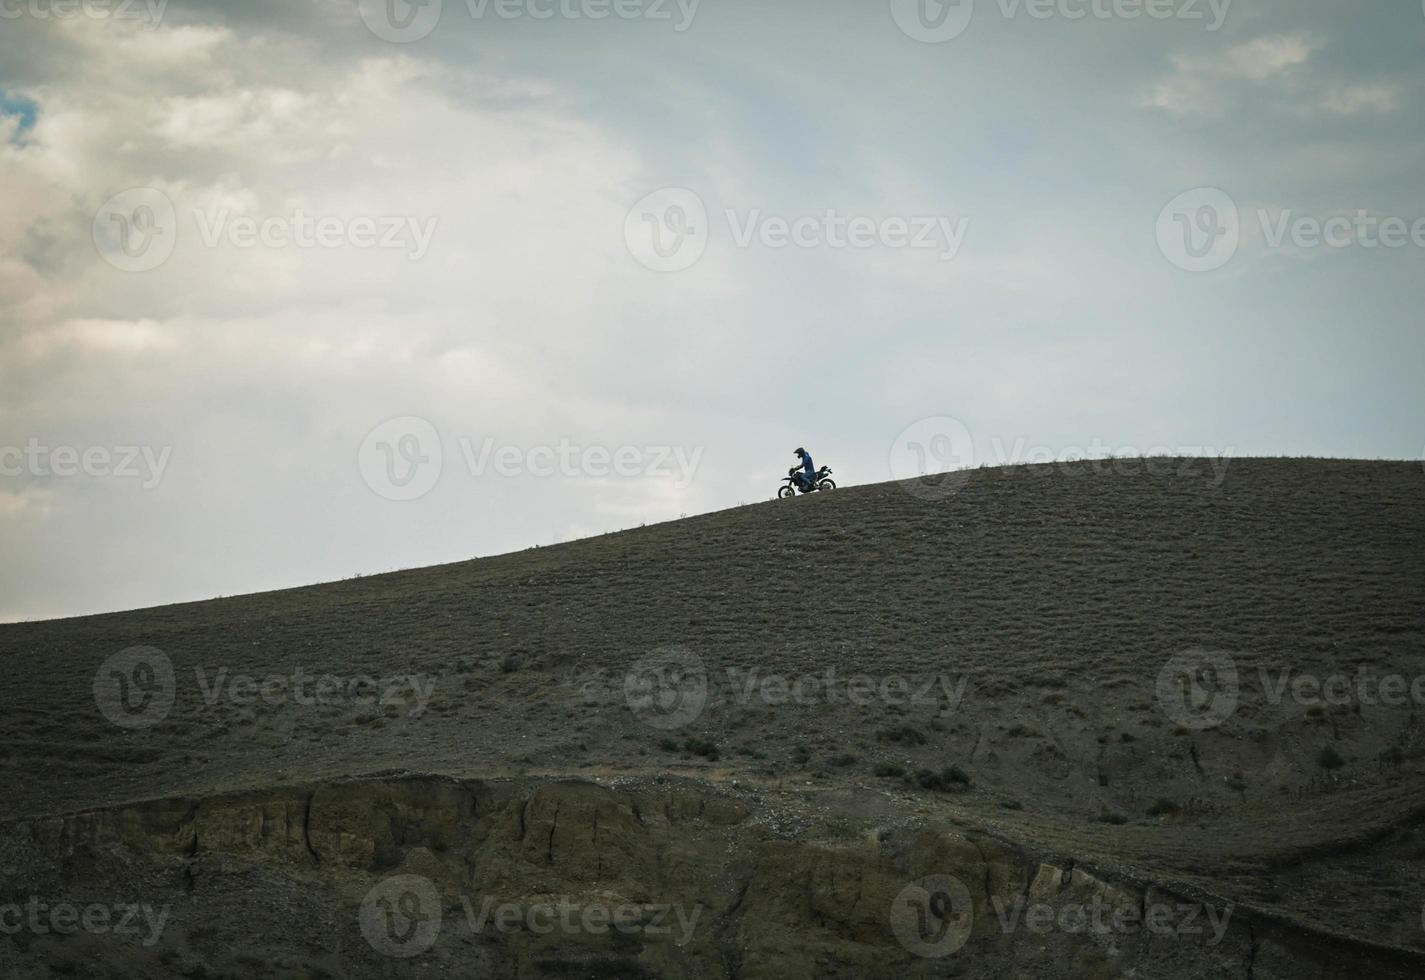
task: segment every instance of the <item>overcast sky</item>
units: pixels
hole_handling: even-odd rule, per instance
[[[1425,441],[1425,196],[1425,12],[1415,0],[1152,0],[1153,17],[1131,0],[880,0],[450,0],[409,8],[403,0],[98,4],[97,0],[0,0],[0,620],[43,618],[247,592],[497,553],[770,498],[800,444],[848,484],[882,481],[918,467],[1138,450],[1420,458]]]

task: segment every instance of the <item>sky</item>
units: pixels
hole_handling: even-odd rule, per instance
[[[0,612],[0,622],[81,614],[272,589],[505,552],[770,499],[800,445],[847,486],[982,464],[1138,453],[1425,458],[1425,195],[1425,9],[1413,0],[1343,4],[1326,0],[700,0],[243,0],[0,0]]]

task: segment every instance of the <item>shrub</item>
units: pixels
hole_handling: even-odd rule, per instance
[[[910,726],[900,726],[881,730],[876,734],[879,739],[899,744],[914,745],[924,745],[927,739],[924,733]]]
[[[873,771],[875,776],[883,778],[900,778],[905,775],[905,771],[904,767],[894,763],[883,762],[876,765]]]
[[[918,769],[915,773],[915,781],[923,788],[940,791],[949,791],[957,785],[970,785],[970,777],[957,766],[949,766],[937,772],[927,769]]]
[[[1322,749],[1317,758],[1318,765],[1327,770],[1333,770],[1341,768],[1345,763],[1345,759],[1333,745],[1327,745]]]
[[[688,753],[705,757],[710,761],[716,761],[719,757],[719,750],[715,742],[694,737],[689,737],[684,744],[684,748]]]
[[[1146,812],[1148,816],[1152,817],[1163,816],[1176,816],[1180,811],[1180,807],[1174,802],[1165,798],[1160,797],[1152,803]]]

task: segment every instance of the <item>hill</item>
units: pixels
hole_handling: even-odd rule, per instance
[[[676,902],[708,913],[683,943],[611,943],[583,928],[546,942],[535,930],[475,935],[463,961],[447,929],[417,963],[481,963],[481,975],[952,975],[975,961],[979,975],[1166,976],[1410,975],[1425,963],[1425,808],[1420,715],[1425,696],[1425,474],[1417,464],[1322,460],[1168,459],[979,469],[941,483],[874,485],[751,506],[516,554],[291,590],[107,615],[0,627],[7,870],[17,897],[48,881],[101,885],[140,860],[186,922],[180,938],[155,945],[174,974],[231,958],[236,943],[262,968],[372,976],[391,963],[361,944],[356,909],[383,875],[410,874],[435,886],[448,916],[471,889],[519,898],[573,893]],[[1236,923],[1214,943],[1050,929],[1050,940],[997,917],[995,897],[1149,907],[1154,895],[1232,912]],[[963,953],[919,956],[888,924],[902,888],[935,869],[970,883],[974,925]],[[256,874],[279,906],[339,920],[334,945],[292,928],[235,883]],[[90,954],[36,940],[14,954],[16,971]],[[210,918],[216,905],[249,925],[227,938]],[[208,913],[188,907],[206,888]]]

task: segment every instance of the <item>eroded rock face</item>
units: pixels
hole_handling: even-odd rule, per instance
[[[1410,967],[1122,880],[1059,859],[1041,858],[984,835],[942,825],[878,832],[865,826],[809,839],[750,800],[699,784],[646,782],[615,787],[574,780],[523,783],[394,777],[192,800],[168,800],[10,824],[0,844],[1,973],[6,976],[207,976],[380,977],[415,972],[436,976],[525,977],[566,976],[739,978],[996,976],[1282,977],[1408,976]],[[52,928],[34,904],[148,908],[139,931]]]

